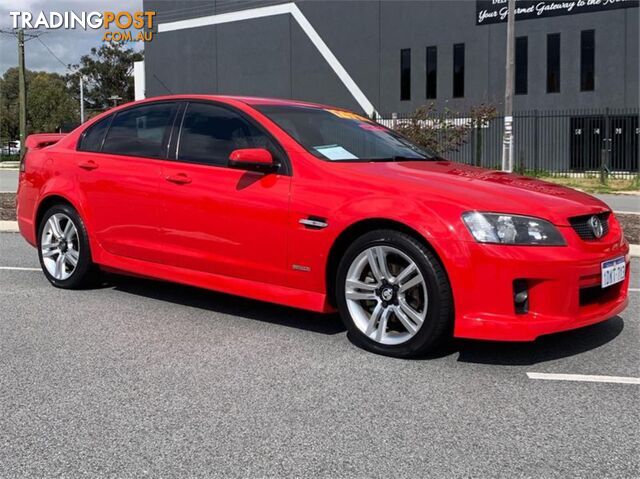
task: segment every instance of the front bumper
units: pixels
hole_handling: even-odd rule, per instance
[[[454,336],[464,338],[510,341],[531,341],[542,335],[574,329],[606,320],[623,311],[628,302],[627,293],[629,282],[629,249],[618,226],[617,231],[611,230],[605,241],[587,242],[581,240],[569,229],[563,232],[569,243],[564,247],[549,247],[492,245],[461,241],[459,245],[465,259],[456,263],[451,277],[456,312]],[[623,282],[601,289],[601,262],[624,255],[626,264],[626,276]],[[529,299],[527,311],[518,313],[514,299],[514,284],[516,280],[525,281],[528,288]]]

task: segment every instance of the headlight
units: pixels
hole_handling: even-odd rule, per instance
[[[560,232],[549,222],[538,218],[525,216],[494,213],[482,213],[473,211],[462,214],[462,218],[466,226],[477,241],[481,243],[509,244],[514,245],[536,245],[561,246],[566,244]]]

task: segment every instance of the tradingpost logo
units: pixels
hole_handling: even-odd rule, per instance
[[[10,11],[13,29],[36,29],[40,28],[53,29],[74,29],[81,28],[85,30],[89,29],[98,30],[104,28],[103,41],[148,42],[153,39],[153,18],[157,12],[153,11],[137,11],[133,12],[123,11],[116,12],[110,11],[75,12],[71,11],[59,12],[55,11],[34,13],[22,11]]]

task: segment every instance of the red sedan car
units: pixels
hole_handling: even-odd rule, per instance
[[[191,95],[161,97],[121,106],[93,119],[68,135],[31,135],[21,169],[17,205],[20,232],[37,249],[45,276],[55,287],[74,288],[86,285],[101,268],[177,282],[319,312],[339,311],[354,341],[370,351],[400,357],[419,355],[449,336],[493,340],[530,341],[543,334],[567,330],[606,320],[626,308],[629,277],[628,246],[615,216],[607,206],[589,195],[534,179],[444,161],[392,131],[355,113],[321,105],[272,99]]]

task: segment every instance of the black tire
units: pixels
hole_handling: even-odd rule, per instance
[[[37,241],[37,247],[40,264],[45,276],[52,285],[58,288],[67,289],[81,289],[94,285],[98,277],[97,267],[93,264],[87,232],[83,221],[75,209],[67,204],[59,204],[51,207],[45,212],[38,226]],[[42,248],[42,239],[44,227],[52,216],[61,213],[66,215],[73,223],[77,231],[78,260],[74,270],[68,278],[64,279],[57,279],[48,271],[43,259]]]
[[[377,230],[365,234],[353,242],[343,255],[338,268],[336,278],[336,301],[340,315],[347,329],[352,342],[366,350],[383,355],[402,358],[408,358],[422,356],[437,349],[447,339],[451,337],[453,321],[453,301],[451,289],[445,269],[435,254],[413,236],[394,230]],[[416,264],[424,279],[428,295],[428,305],[425,319],[415,335],[403,343],[395,345],[383,344],[368,337],[356,325],[349,311],[345,294],[345,287],[348,271],[353,261],[364,251],[374,246],[390,246],[404,253]]]

